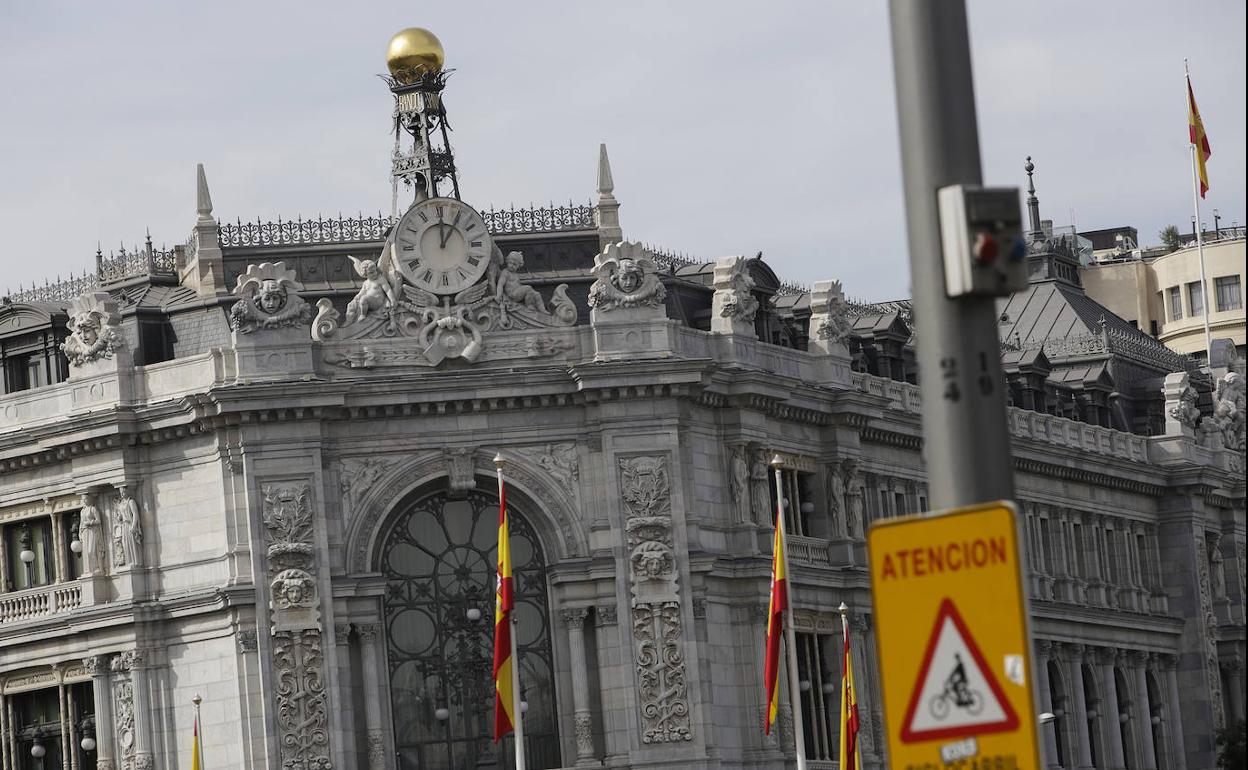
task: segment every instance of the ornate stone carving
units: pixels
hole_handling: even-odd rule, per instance
[[[351,631],[351,623],[339,622],[334,624],[334,629],[335,643],[339,646],[345,646],[349,644]]]
[[[126,486],[122,485],[117,488],[119,495],[112,514],[112,538],[115,566],[141,566],[143,538],[141,518],[137,503]]]
[[[135,730],[133,687],[129,680],[121,680],[114,683],[113,694],[114,728],[123,766],[132,764],[134,758],[136,737]]]
[[[663,304],[667,292],[656,273],[657,264],[639,244],[628,242],[609,244],[596,258],[593,272],[596,278],[589,291],[588,304],[600,313],[622,308],[657,307]]]
[[[853,324],[849,317],[849,307],[845,301],[841,281],[816,282],[811,298],[812,313],[810,323],[815,332],[814,336],[830,344],[843,344],[850,336]]]
[[[144,753],[146,754],[138,754],[134,760],[134,770],[155,770],[155,761],[153,755]]]
[[[475,490],[476,484],[474,461],[474,450],[470,448],[446,448],[442,451],[446,460],[450,490],[459,492]]]
[[[112,358],[117,351],[126,347],[119,330],[121,320],[116,303],[107,292],[95,292],[80,295],[72,302],[68,326],[72,333],[60,346],[73,368],[105,358]]]
[[[593,744],[592,719],[591,714],[587,712],[577,712],[574,716],[574,731],[578,756],[585,757],[592,757],[594,749]]]
[[[1209,533],[1207,537],[1210,583],[1211,593],[1214,600],[1227,599],[1226,589],[1224,557],[1221,552],[1221,535],[1217,533]]]
[[[308,573],[299,569],[287,569],[278,573],[270,583],[270,605],[273,621],[273,632],[312,629],[319,629],[320,625],[319,599],[315,579]]]
[[[386,768],[386,751],[383,736],[381,730],[369,730],[366,735],[366,739],[368,763],[368,768]]]
[[[107,673],[109,669],[109,664],[107,656],[99,655],[81,658],[83,667],[90,676],[97,677]]]
[[[348,306],[345,321],[326,298],[319,301],[312,331],[313,338],[321,342],[336,338],[347,339],[413,338],[419,341],[419,354],[411,363],[434,366],[447,358],[462,358],[473,363],[486,348],[485,334],[493,330],[572,326],[576,321],[577,309],[567,294],[567,284],[557,285],[548,308],[536,289],[522,282],[523,257],[519,251],[504,256],[495,245],[487,274],[477,283],[451,297],[442,298],[415,285],[406,285],[392,258],[393,244],[387,243],[378,261],[352,259],[364,284]],[[353,366],[368,365],[362,351],[360,357],[350,357]]]
[[[850,458],[842,461],[840,471],[845,483],[845,494],[846,526],[849,537],[859,539],[865,537],[864,527],[865,493],[865,486],[861,475],[858,460]]]
[[[1244,375],[1236,371],[1230,371],[1218,379],[1215,394],[1215,405],[1212,420],[1213,425],[1221,432],[1223,444],[1232,454],[1236,461],[1234,469],[1239,471],[1244,469],[1244,459],[1246,446],[1245,427],[1248,420],[1248,402],[1246,402]]]
[[[614,604],[604,604],[596,606],[594,611],[596,620],[598,626],[614,625],[618,622],[617,609]]]
[[[235,637],[238,650],[241,653],[255,652],[258,648],[258,634],[256,628],[241,628],[236,631]]]
[[[1225,721],[1217,647],[1217,622],[1213,607],[1212,591],[1210,584],[1208,550],[1204,535],[1197,538],[1197,556],[1196,561],[1199,583],[1199,608],[1205,627],[1201,633],[1204,651],[1206,681],[1214,720],[1214,729],[1220,729],[1225,725]]]
[[[760,447],[752,449],[750,471],[752,507],[755,523],[774,526],[774,518],[775,512],[772,508],[770,489],[771,479],[771,471],[769,465],[769,458],[765,449]]]
[[[271,329],[306,325],[312,320],[312,309],[298,294],[302,287],[294,270],[288,270],[283,262],[250,264],[245,274],[240,276],[233,294],[240,298],[230,309],[230,325],[234,331],[246,334],[262,329]]]
[[[374,644],[379,638],[381,631],[381,627],[379,623],[356,623],[355,629],[359,636],[362,644]]]
[[[540,447],[518,448],[517,452],[533,459],[536,464],[548,472],[568,494],[574,494],[579,478],[579,460],[574,442],[561,442]]]
[[[276,678],[275,695],[277,703],[276,715],[283,768],[293,770],[330,770],[326,696],[322,678],[323,662],[321,636],[315,631],[275,633],[273,645],[274,669]]]
[[[1167,414],[1180,424],[1194,430],[1198,425],[1201,419],[1201,413],[1196,404],[1198,395],[1195,389],[1189,385],[1180,392],[1177,402],[1167,404]]]
[[[263,522],[266,528],[267,554],[271,576],[284,569],[309,567],[313,557],[311,512],[309,505],[309,488],[305,485],[297,487],[266,486],[262,489],[263,503]]]
[[[102,535],[103,521],[100,511],[95,505],[94,495],[84,493],[81,497],[82,508],[79,514],[79,538],[82,546],[83,568],[87,575],[104,575],[105,548]]]
[[[754,319],[760,304],[754,293],[755,283],[748,273],[747,262],[741,255],[719,259],[713,270],[713,286],[715,291],[712,302],[712,316],[711,331],[722,333],[733,333],[752,336]]]
[[[735,520],[739,523],[751,522],[750,485],[750,474],[745,445],[736,445],[732,449],[729,461],[729,490],[735,516]]]
[[[572,629],[579,629],[583,628],[585,619],[588,614],[588,608],[584,607],[569,607],[560,609],[559,614],[562,621],[567,628]]]
[[[637,456],[618,459],[620,485],[627,516],[625,528],[629,555],[632,625],[640,701],[643,744],[692,741],[677,568],[674,557],[670,512],[670,485],[666,457]]]
[[[339,482],[344,502],[344,515],[350,517],[363,492],[375,483],[395,464],[396,460],[373,456],[367,456],[362,458],[345,458],[340,461]]]

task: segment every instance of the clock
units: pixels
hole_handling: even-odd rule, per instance
[[[401,218],[393,231],[394,255],[397,266],[408,283],[436,294],[455,294],[473,285],[484,275],[489,265],[492,252],[492,241],[483,218],[470,206],[457,199],[437,197],[415,203]]]

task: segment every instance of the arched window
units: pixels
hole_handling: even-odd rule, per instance
[[[1057,754],[1057,763],[1063,767],[1070,767],[1067,748],[1068,740],[1066,733],[1067,727],[1070,723],[1066,711],[1067,706],[1065,692],[1065,684],[1060,666],[1053,660],[1048,660],[1047,665],[1047,670],[1052,708],[1052,712],[1055,716],[1053,727]]]
[[[1131,716],[1131,690],[1121,669],[1115,667],[1113,671],[1114,675],[1114,682],[1120,713],[1114,716],[1117,721],[1120,732],[1126,770],[1135,770],[1136,746],[1134,739],[1134,731]]]
[[[400,507],[385,535],[378,564],[386,576],[385,623],[395,738],[400,770],[457,770],[461,768],[514,767],[512,739],[493,743],[494,693],[492,671],[499,501],[496,494],[478,491],[456,496],[442,488],[415,494]],[[560,766],[545,563],[542,549],[516,498],[509,495],[517,641],[522,698],[528,706],[524,714],[527,766],[536,770]]]
[[[1105,756],[1101,730],[1103,701],[1098,694],[1099,690],[1094,672],[1090,666],[1082,665],[1080,671],[1083,681],[1087,712],[1086,716],[1088,727],[1089,747],[1092,767],[1100,767],[1101,758]]]
[[[1146,682],[1150,716],[1151,729],[1153,734],[1154,760],[1153,766],[1161,770],[1169,770],[1172,766],[1170,754],[1170,740],[1166,722],[1167,709],[1164,705],[1160,687],[1152,671],[1147,671],[1146,676]]]

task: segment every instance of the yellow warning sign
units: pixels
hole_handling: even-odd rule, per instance
[[[979,768],[1039,770],[1038,725],[1033,697],[1028,610],[1020,559],[1016,507],[1006,501],[984,505],[875,522],[867,535],[890,767],[896,770],[974,770]]]

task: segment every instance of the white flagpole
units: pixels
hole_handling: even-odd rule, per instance
[[[200,717],[200,706],[203,700],[197,692],[192,700],[195,707],[195,734],[194,738],[198,751],[201,769],[204,765],[203,743],[202,740],[203,726]]]
[[[1203,227],[1201,223],[1198,167],[1197,156],[1199,149],[1191,139],[1189,130],[1189,145],[1191,153],[1191,162],[1196,239],[1197,244],[1200,274],[1203,320],[1206,354],[1206,366],[1211,366],[1211,335],[1209,317],[1210,294],[1208,290],[1203,244]],[[1187,59],[1184,60],[1185,74],[1186,96],[1188,100],[1189,122],[1192,115],[1192,93],[1190,87],[1190,77]]]
[[[776,523],[782,548],[783,565],[788,593],[788,600],[785,612],[785,633],[788,667],[788,680],[794,730],[796,765],[796,770],[807,770],[805,751],[804,728],[802,717],[800,684],[798,678],[798,662],[793,619],[793,581],[789,566],[787,539],[785,531],[783,504],[784,500],[781,467],[783,460],[776,454],[770,462],[774,470],[777,501],[777,512]]]
[[[510,637],[510,646],[513,711],[514,718],[513,727],[515,762],[515,770],[526,770],[524,743],[522,702],[520,686],[517,640],[517,619],[513,614],[510,619],[512,625]],[[505,499],[503,472],[504,461],[500,453],[494,459],[496,468],[500,501]],[[508,539],[510,539],[510,513],[509,508],[507,512],[508,526]],[[515,589],[514,568],[513,570],[513,597]]]

